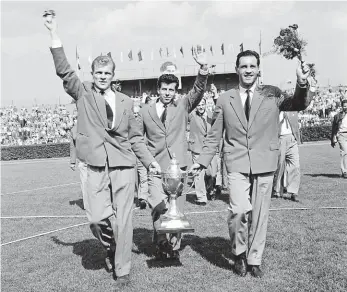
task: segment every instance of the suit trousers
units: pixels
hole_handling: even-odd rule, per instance
[[[274,192],[275,192],[281,195],[283,194],[283,189],[286,188],[288,193],[298,194],[300,183],[300,165],[298,144],[295,138],[292,134],[280,135],[280,152],[279,156],[277,169],[274,176]]]
[[[206,171],[204,168],[194,179],[195,188],[197,200],[199,202],[207,202],[206,187],[205,179]],[[199,154],[195,153],[192,152],[192,158],[193,164],[196,163],[199,157]]]
[[[252,175],[235,172],[230,172],[228,175],[229,207],[228,206],[229,213],[227,219],[232,249],[232,253],[237,256],[248,250],[247,261],[249,265],[260,265],[265,245],[269,210],[271,199],[271,194],[274,172]],[[248,244],[246,242],[248,230]]]
[[[96,167],[89,165],[87,167],[87,195],[88,209],[86,209],[88,219],[91,224],[91,229],[94,235],[108,251],[114,252],[114,264],[116,276],[119,277],[130,273],[131,263],[131,254],[133,239],[132,213],[134,197],[135,175],[135,169],[122,167],[118,168],[110,168],[106,165],[105,167]]]
[[[142,163],[138,160],[137,161],[137,172],[138,178],[137,195],[138,199],[139,199],[147,201],[148,199],[148,175],[147,170]]]
[[[152,218],[154,231],[153,238],[153,242],[156,244],[167,241],[171,245],[173,250],[179,250],[181,243],[181,233],[159,234],[155,231],[160,227],[162,221],[162,217],[168,209],[168,197],[165,193],[162,186],[162,182],[161,178],[156,176],[148,175],[148,187],[149,191],[148,202],[152,210]],[[180,196],[177,200],[177,205],[182,214],[184,210],[184,203],[186,200],[186,194]]]
[[[340,150],[341,164],[341,170],[342,174],[347,174],[347,133],[345,132],[341,133],[338,133],[337,138],[339,144]]]
[[[78,166],[80,174],[81,187],[84,209],[86,209],[88,208],[87,191],[87,165],[85,162],[79,161],[78,162]]]

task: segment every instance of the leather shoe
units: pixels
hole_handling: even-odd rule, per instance
[[[129,284],[130,282],[130,278],[128,273],[127,275],[119,276],[121,277],[116,277],[116,285],[115,283],[116,288],[120,288],[125,286]]]
[[[291,200],[295,202],[299,202],[298,196],[296,194],[292,194],[291,196]]]
[[[145,200],[140,199],[139,201],[139,205],[140,209],[146,209],[147,204],[146,204]]]
[[[236,255],[234,266],[234,270],[236,274],[240,276],[245,277],[247,273],[247,265],[246,258],[246,254],[245,252],[241,254],[237,256]]]
[[[198,205],[202,206],[206,206],[207,204],[208,203],[204,202],[195,201],[195,204]]]
[[[263,277],[263,273],[258,265],[254,265],[250,266],[251,275],[256,278],[261,278]]]
[[[180,255],[178,250],[172,250],[169,254],[169,258],[172,260],[178,260],[180,259]]]

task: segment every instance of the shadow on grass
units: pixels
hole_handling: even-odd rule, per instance
[[[76,205],[83,210],[85,210],[84,208],[83,199],[76,199],[78,200],[73,200],[69,201],[69,204],[72,205]]]
[[[78,242],[64,242],[60,240],[55,236],[52,236],[51,239],[55,244],[65,246],[69,246],[73,248],[73,253],[76,255],[81,256],[81,262],[83,267],[88,270],[94,270],[105,269],[105,261],[106,253],[103,247],[99,241],[95,239],[91,239],[85,240]]]
[[[230,261],[235,260],[231,252],[230,240],[220,237],[208,237],[204,238],[194,235],[188,234],[190,235],[184,235],[181,245],[181,251],[187,246],[189,246],[204,259],[216,266],[225,269],[230,270],[232,267]],[[137,254],[144,254],[148,257],[152,257],[147,262],[149,268],[156,268],[172,266],[182,266],[181,262],[177,261],[161,261],[154,259],[155,252],[155,248],[152,242],[152,231],[144,228],[136,228],[134,231],[134,243],[137,248],[132,251]]]
[[[304,174],[306,176],[317,177],[321,177],[336,178],[341,178],[341,175],[337,174]]]

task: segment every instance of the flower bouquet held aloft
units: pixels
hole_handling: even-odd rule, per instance
[[[43,17],[45,17],[49,23],[50,22],[51,22],[53,17],[57,16],[56,15],[55,11],[53,10],[46,10],[43,15]]]
[[[274,39],[274,43],[272,53],[276,53],[284,57],[290,61],[296,57],[303,63],[302,55],[305,51],[305,49],[307,42],[299,36],[298,31],[298,24],[293,24],[282,30],[281,28],[279,36]],[[315,79],[316,74],[315,65],[313,64],[307,64],[310,68],[310,75]]]

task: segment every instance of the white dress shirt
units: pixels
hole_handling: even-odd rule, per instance
[[[281,127],[280,131],[280,135],[283,135],[292,134],[291,126],[290,126],[289,122],[285,120],[284,115],[284,114],[281,110],[279,117],[279,119]]]
[[[249,90],[250,98],[250,104],[252,103],[253,95],[255,90],[256,84],[257,83],[254,83],[251,88],[247,89],[242,87],[243,86],[239,86],[240,95],[241,99],[241,101],[243,108],[245,107],[245,103],[247,98],[247,92],[245,91]]]
[[[115,94],[110,88],[106,90],[104,94],[104,98],[108,103],[110,106],[112,110],[113,114],[112,128],[114,128],[115,124],[116,110],[116,105]]]
[[[156,109],[158,117],[161,118],[162,115],[164,111],[165,110],[164,105],[159,99],[156,103]]]

